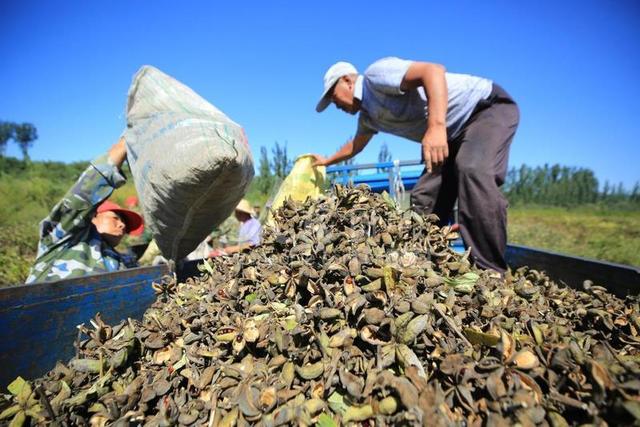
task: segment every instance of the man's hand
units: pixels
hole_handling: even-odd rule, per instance
[[[125,139],[120,137],[120,140],[110,148],[108,154],[110,158],[113,162],[116,167],[120,167],[123,163],[126,158],[127,154],[125,143]]]
[[[425,165],[428,173],[432,173],[433,169],[441,166],[447,158],[449,154],[448,147],[446,129],[444,126],[439,126],[431,127],[430,125],[422,141],[422,149]]]
[[[351,158],[363,150],[365,146],[369,143],[373,135],[368,134],[364,135],[356,135],[356,137],[348,141],[333,155],[327,158],[317,154],[311,154],[314,158],[313,166],[329,166]]]
[[[329,162],[328,163],[328,159],[320,155],[316,154],[312,154],[312,155],[314,158],[314,160],[313,167],[320,166],[327,166]]]

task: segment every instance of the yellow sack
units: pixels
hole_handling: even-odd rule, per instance
[[[281,184],[276,195],[273,200],[270,208],[273,212],[283,205],[284,201],[289,197],[297,201],[304,201],[307,197],[316,198],[322,193],[325,184],[326,174],[326,168],[323,166],[313,168],[314,158],[310,153],[297,158],[291,171]],[[266,224],[273,225],[273,218],[270,211],[266,220]]]

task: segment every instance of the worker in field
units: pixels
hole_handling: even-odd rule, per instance
[[[340,109],[352,115],[358,114],[358,123],[355,137],[346,143],[338,152],[327,158],[317,154],[315,165],[327,166],[353,157],[364,148],[375,134],[381,131],[403,137],[421,144],[421,153],[426,167],[411,194],[412,209],[425,214],[436,213],[443,224],[450,222],[454,204],[458,200],[460,231],[466,246],[472,248],[472,255],[478,266],[503,273],[507,267],[505,263],[507,203],[499,188],[505,180],[510,146],[519,122],[519,108],[506,91],[490,80],[469,75],[446,72],[442,65],[394,58],[384,58],[373,63],[363,74],[359,74],[354,66],[345,62],[339,62],[330,67],[324,77],[324,90],[316,109],[319,113],[333,102]]]
[[[229,255],[259,245],[261,240],[262,227],[260,223],[255,217],[255,212],[247,200],[242,199],[235,208],[234,215],[240,224],[238,232],[238,238],[235,245],[226,246],[220,249],[211,250],[210,257]]]
[[[124,138],[117,143],[106,153],[93,161],[63,198],[40,224],[40,237],[37,257],[28,277],[26,283],[60,280],[97,273],[114,271],[136,266],[135,259],[121,254],[115,248],[126,234],[140,235],[144,228],[142,216],[134,212],[123,208],[113,202],[106,200],[116,188],[124,184],[126,180],[120,169],[126,157]]]

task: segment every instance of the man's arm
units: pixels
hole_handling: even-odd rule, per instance
[[[221,249],[215,249],[210,252],[209,257],[212,257],[222,255],[230,255],[239,252],[243,251],[246,249],[253,247],[253,245],[249,243],[244,243],[236,245],[228,246]]]
[[[114,144],[106,155],[101,156],[93,161],[59,203],[53,208],[48,217],[43,220],[40,226],[40,238],[38,256],[42,255],[62,241],[65,241],[88,226],[95,211],[95,207],[110,196],[114,189],[124,184],[125,180],[119,169],[126,157],[126,149],[123,138],[118,143]]]
[[[124,138],[120,138],[120,140],[110,148],[108,154],[115,167],[120,168],[126,158],[127,154]]]
[[[315,161],[314,166],[328,166],[352,158],[364,149],[371,139],[373,135],[357,135],[356,137],[350,140],[344,145],[334,154],[328,158],[315,154],[314,153]]]
[[[427,129],[422,141],[424,161],[428,172],[432,172],[434,166],[439,166],[445,161],[449,154],[448,149],[446,129],[446,116],[448,105],[448,93],[445,75],[445,69],[442,65],[422,62],[413,62],[407,71],[401,84],[402,91],[416,88],[420,86],[424,87],[428,102],[428,110]]]

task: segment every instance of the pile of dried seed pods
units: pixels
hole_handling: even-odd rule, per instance
[[[637,296],[623,300],[588,282],[581,291],[558,285],[541,273],[524,268],[502,277],[475,268],[465,255],[449,249],[450,230],[435,226],[435,218],[397,210],[389,199],[363,188],[337,187],[329,196],[300,204],[289,201],[275,214],[276,226],[266,230],[262,247],[204,264],[202,277],[182,283],[157,284],[158,300],[146,313],[142,322],[130,320],[108,327],[96,316],[79,346],[79,357],[57,366],[44,377],[29,383],[17,378],[0,402],[3,420],[49,423],[53,418],[66,425],[206,425],[210,426],[343,425],[526,425],[630,424],[640,422],[640,314]]]

